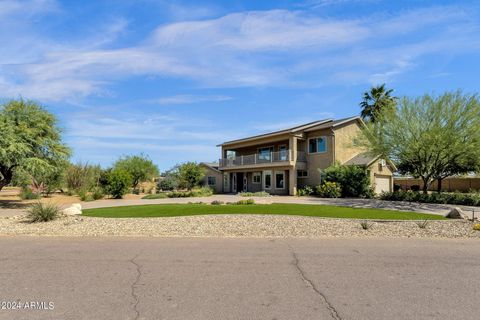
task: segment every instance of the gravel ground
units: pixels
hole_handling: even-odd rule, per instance
[[[158,237],[270,237],[305,237],[309,238],[330,237],[384,237],[403,238],[407,237],[430,238],[480,238],[480,231],[472,230],[472,222],[462,220],[430,221],[425,229],[421,229],[415,221],[373,222],[371,228],[363,230],[360,224],[362,220],[320,218],[314,217],[291,216],[241,215],[217,215],[213,216],[198,216],[155,218],[105,218],[83,217],[63,217],[55,221],[33,224],[25,222],[22,217],[0,218],[0,236],[26,235],[61,236],[135,236]]]

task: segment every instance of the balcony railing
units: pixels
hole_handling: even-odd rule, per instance
[[[249,165],[263,164],[285,162],[289,162],[292,157],[292,150],[286,150],[282,151],[258,154],[242,155],[233,157],[225,158],[219,160],[220,167],[233,167]],[[297,151],[297,161],[304,162],[306,161],[306,156],[305,152]]]

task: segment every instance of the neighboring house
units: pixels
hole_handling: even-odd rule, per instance
[[[319,169],[324,169],[337,162],[348,165],[358,165],[366,167],[370,172],[372,184],[376,193],[393,190],[392,172],[396,169],[390,161],[370,156],[361,149],[353,146],[353,140],[364,125],[358,116],[337,120],[328,119],[313,122],[283,130],[222,143],[221,148],[222,157],[219,161],[218,167],[209,166],[206,178],[215,177],[215,190],[221,190],[226,193],[267,191],[272,194],[284,194],[295,195],[298,188],[306,186],[317,186],[320,182],[320,174]],[[219,189],[219,176],[222,181],[221,189]]]
[[[201,182],[202,185],[211,187],[214,191],[216,193],[222,193],[223,191],[223,186],[222,182],[223,180],[223,176],[222,172],[218,169],[218,164],[214,163],[200,163],[200,165],[204,168],[205,172],[205,175]]]

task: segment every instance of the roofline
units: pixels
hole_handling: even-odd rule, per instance
[[[271,137],[284,134],[293,133],[303,130],[307,129],[310,127],[318,126],[319,125],[334,121],[333,119],[326,119],[324,120],[320,120],[301,125],[291,128],[258,135],[248,137],[235,140],[228,141],[218,145],[215,145],[218,147],[254,140],[267,137]]]
[[[220,173],[222,172],[218,169],[216,168],[215,168],[212,166],[204,162],[200,162],[200,166],[201,165],[205,166],[211,169]]]

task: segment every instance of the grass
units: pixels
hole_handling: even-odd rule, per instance
[[[264,214],[287,215],[295,215],[321,217],[365,219],[402,220],[438,220],[445,219],[443,216],[437,215],[376,209],[356,208],[321,205],[291,204],[280,204],[258,205],[253,204],[243,205],[207,205],[185,204],[162,204],[158,205],[150,205],[87,209],[83,211],[83,215],[95,217],[127,218],[146,217],[166,217],[219,214]]]

